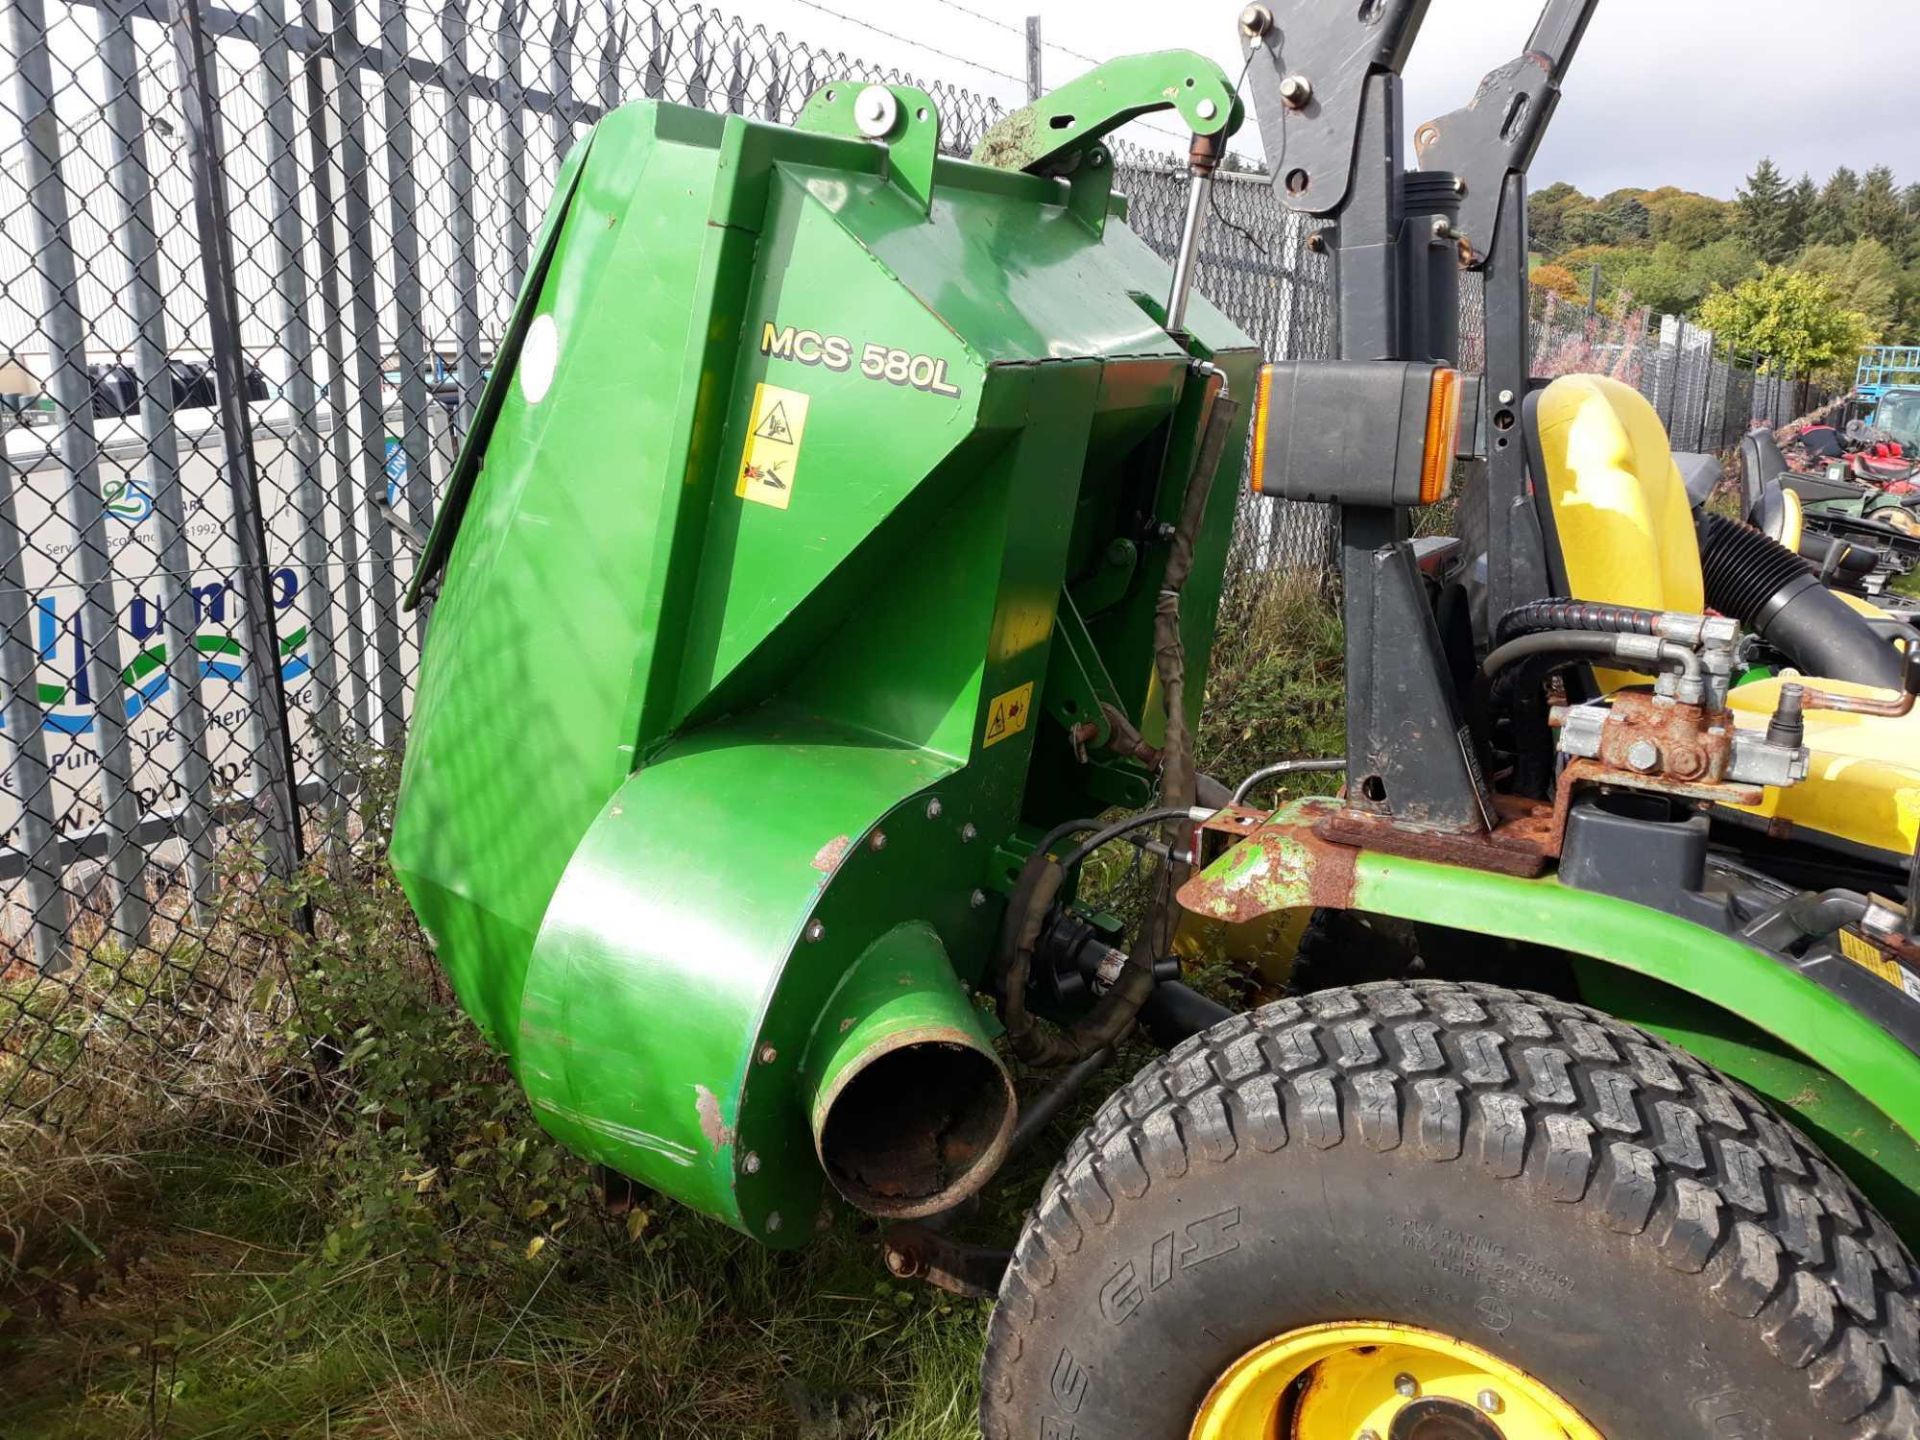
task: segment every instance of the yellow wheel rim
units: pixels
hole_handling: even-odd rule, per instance
[[[1534,1377],[1476,1346],[1432,1331],[1394,1324],[1358,1322],[1312,1326],[1292,1331],[1254,1348],[1228,1368],[1202,1403],[1190,1432],[1190,1440],[1605,1440],[1568,1402]]]
[[[1880,512],[1874,518],[1887,527],[1908,535],[1920,535],[1920,520],[1905,508],[1888,507]]]

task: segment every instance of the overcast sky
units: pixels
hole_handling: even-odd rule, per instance
[[[1760,155],[1770,154],[1791,177],[1807,170],[1822,180],[1838,165],[1892,164],[1904,183],[1920,182],[1920,110],[1909,70],[1920,57],[1920,2],[1898,0],[1602,0],[1533,175],[1537,186],[1564,179],[1591,193],[1671,184],[1729,198]],[[1024,75],[1023,16],[1038,12],[1046,40],[1093,57],[1181,46],[1203,50],[1237,73],[1236,0],[818,0],[844,21],[800,0],[733,0],[718,7],[745,19],[929,77],[958,81],[1009,102],[1023,98],[1011,77]],[[1466,103],[1483,73],[1519,53],[1539,12],[1539,0],[1434,0],[1407,76],[1412,121],[1435,117]],[[1044,54],[1048,85],[1084,71],[1086,61],[1051,47]],[[1250,125],[1235,147],[1257,155],[1259,142]],[[917,47],[909,40],[980,64],[976,69]]]

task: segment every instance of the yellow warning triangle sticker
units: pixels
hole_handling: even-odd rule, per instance
[[[754,433],[759,438],[780,442],[793,443],[793,435],[787,420],[784,404],[777,401]]]
[[[1024,730],[1028,722],[1034,686],[1032,681],[996,696],[989,706],[988,716],[982,739],[982,748],[989,747]]]
[[[806,393],[763,383],[756,384],[735,491],[741,498],[782,510],[789,508],[811,398]]]

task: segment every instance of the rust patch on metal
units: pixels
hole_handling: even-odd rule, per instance
[[[1700,706],[1661,702],[1644,693],[1630,692],[1615,696],[1601,736],[1599,760],[1609,768],[1635,774],[1653,771],[1682,782],[1722,782],[1731,764],[1735,723],[1730,711],[1709,711]],[[1642,764],[1634,765],[1631,756],[1636,747],[1649,747],[1642,750]]]
[[[1007,1150],[1015,1121],[1016,1099],[1011,1080],[995,1056],[963,1032],[939,1023],[904,1028],[862,1052],[862,1058],[844,1068],[826,1093],[816,1101],[812,1121],[817,1155],[836,1190],[858,1209],[890,1219],[912,1219],[946,1210],[979,1190],[996,1171]],[[891,1085],[858,1087],[854,1083],[883,1056],[909,1051],[922,1051],[935,1066],[893,1076]],[[958,1067],[936,1063],[964,1051],[977,1064]]]
[[[1223,859],[1229,862],[1191,877],[1178,893],[1179,904],[1196,914],[1234,924],[1245,923],[1279,911],[1311,907],[1344,909],[1351,907],[1357,851],[1320,836],[1312,825],[1288,821],[1256,823],[1251,834],[1245,834],[1244,812],[1231,809],[1221,812],[1202,826],[1202,835],[1243,835]],[[1231,863],[1234,852],[1246,857],[1239,864]]]
[[[850,836],[842,834],[822,846],[816,853],[811,862],[813,868],[822,873],[831,875],[835,872],[850,849],[852,844]]]
[[[732,1145],[735,1137],[733,1129],[724,1122],[718,1097],[705,1085],[696,1085],[696,1106],[701,1132],[712,1148],[717,1151]]]
[[[1395,823],[1390,817],[1346,809],[1322,819],[1315,829],[1329,840],[1386,854],[1478,869],[1524,878],[1539,877],[1558,852],[1558,829],[1553,822],[1553,807],[1516,797],[1495,797],[1501,822],[1491,831],[1462,833],[1418,828]]]
[[[1010,1251],[956,1241],[914,1222],[898,1222],[889,1227],[882,1241],[885,1264],[890,1272],[900,1279],[918,1279],[956,1295],[979,1299],[994,1298],[1012,1257]]]
[[[1759,805],[1764,800],[1764,789],[1757,787],[1705,782],[1688,782],[1655,775],[1642,775],[1611,768],[1596,760],[1578,759],[1568,763],[1563,770],[1557,787],[1554,811],[1554,854],[1559,854],[1574,793],[1578,789],[1599,786],[1664,795],[1679,799],[1738,807]]]

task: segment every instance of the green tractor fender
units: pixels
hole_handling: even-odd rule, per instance
[[[1514,941],[1565,953],[1574,960],[1583,998],[1682,1047],[1754,1089],[1808,1130],[1911,1240],[1920,1229],[1920,1055],[1911,1037],[1920,1029],[1920,1005],[1866,969],[1844,964],[1815,973],[1723,934],[1650,907],[1564,885],[1554,876],[1530,879],[1335,845],[1316,836],[1312,828],[1325,801],[1291,804],[1193,878],[1181,893],[1181,903],[1197,916],[1232,923],[1308,907],[1352,910]]]

